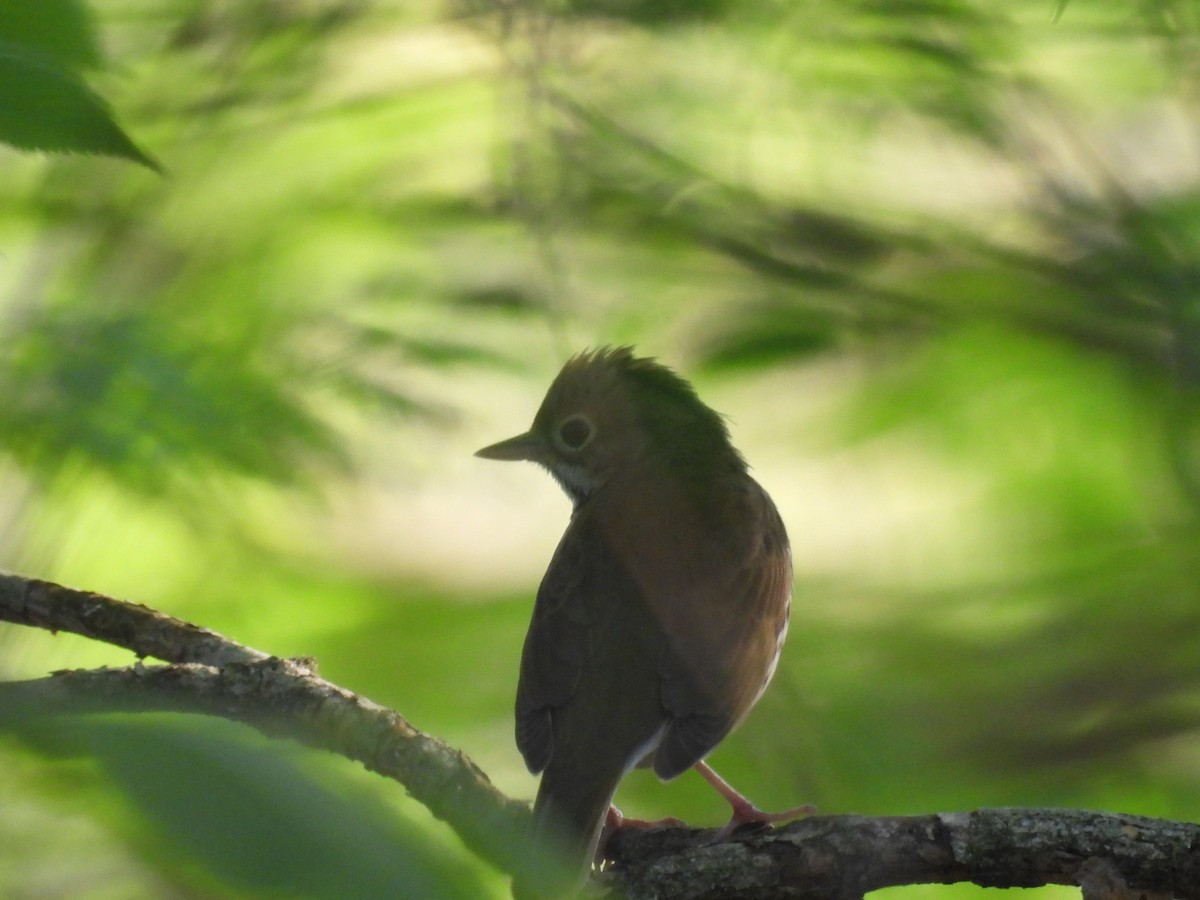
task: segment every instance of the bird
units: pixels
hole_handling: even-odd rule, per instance
[[[605,822],[618,815],[611,804],[619,782],[631,768],[649,766],[664,781],[695,767],[730,803],[734,812],[725,832],[745,822],[771,822],[812,812],[809,806],[774,814],[761,812],[712,770],[704,759],[746,716],[772,679],[788,629],[793,580],[790,544],[780,513],[732,444],[724,418],[702,402],[690,383],[666,366],[625,346],[604,346],[572,356],[554,379],[528,431],[476,451],[482,459],[532,461],[547,469],[572,501],[572,515],[538,590],[521,657],[515,706],[515,742],[530,772],[542,775],[534,803],[527,861],[515,874],[512,892],[517,899],[569,896],[581,885],[591,867]]]

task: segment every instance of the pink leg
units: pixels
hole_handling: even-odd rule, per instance
[[[732,813],[730,820],[718,833],[717,839],[722,840],[742,825],[752,823],[770,824],[791,820],[813,814],[817,809],[810,804],[775,813],[767,813],[757,808],[710,767],[705,761],[701,760],[694,767],[726,800],[731,805]]]

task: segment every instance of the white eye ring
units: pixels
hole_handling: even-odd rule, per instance
[[[579,452],[593,440],[596,430],[591,421],[585,416],[581,414],[573,414],[562,421],[556,428],[553,434],[554,443],[563,451],[569,453]]]

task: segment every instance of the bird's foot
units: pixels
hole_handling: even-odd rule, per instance
[[[615,804],[610,806],[606,814],[599,841],[597,846],[596,863],[600,865],[607,856],[607,846],[609,841],[616,832],[627,828],[648,829],[658,827],[679,827],[686,824],[681,820],[671,817],[655,820],[646,820],[626,817]]]
[[[730,820],[716,833],[715,840],[721,842],[739,828],[748,824],[771,825],[811,815],[817,811],[815,806],[808,804],[779,812],[770,813],[759,809],[718,774],[703,760],[694,765],[697,770],[726,800],[730,804],[732,812]]]
[[[624,828],[634,828],[645,829],[657,827],[679,827],[685,824],[682,820],[672,817],[655,820],[646,820],[627,817],[614,805],[610,806],[605,818],[604,833],[609,834]]]
[[[808,804],[778,812],[765,812],[757,807],[744,797],[740,797],[740,802],[731,802],[732,812],[731,819],[716,833],[715,840],[722,841],[744,825],[753,824],[768,826],[797,819],[814,814],[818,810],[815,806]]]

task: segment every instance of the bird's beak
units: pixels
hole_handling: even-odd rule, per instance
[[[515,460],[523,460],[536,461],[543,456],[543,445],[541,440],[530,431],[488,446],[476,451],[475,456],[487,459],[508,461]]]

